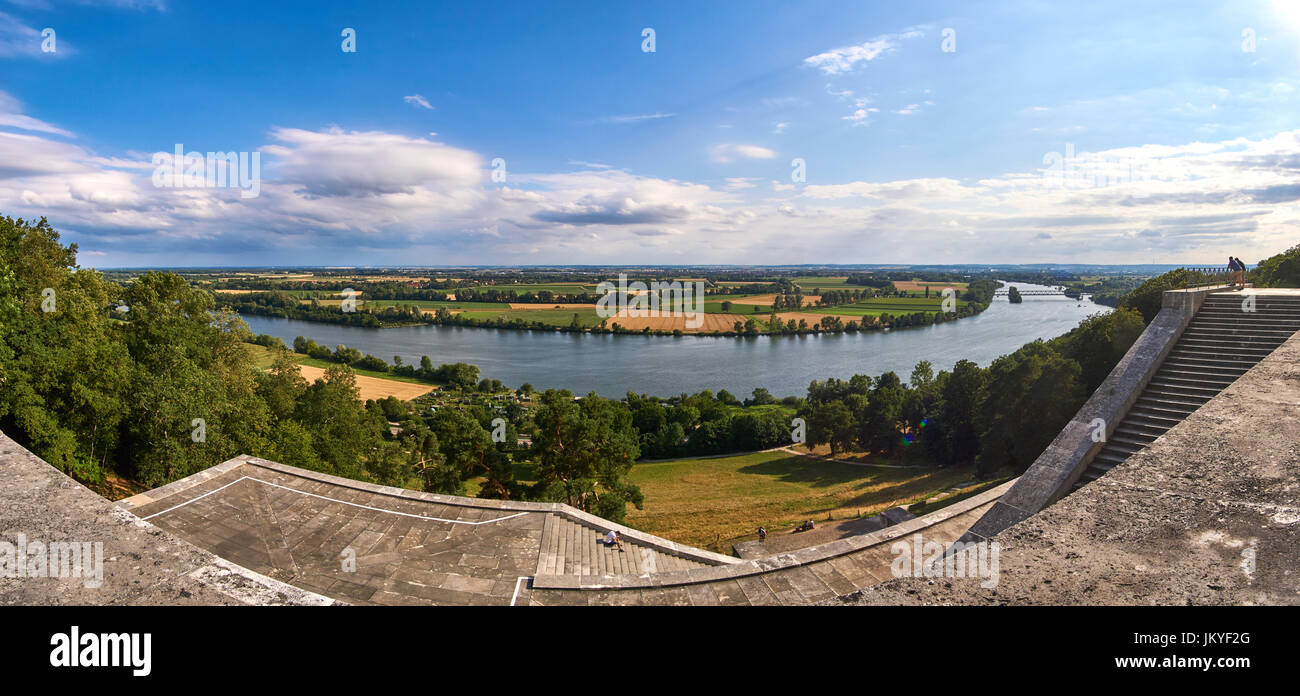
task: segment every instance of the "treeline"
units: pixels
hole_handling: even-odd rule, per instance
[[[276,348],[271,369],[259,372],[245,343],[253,337],[237,314],[215,308],[213,295],[174,273],[148,272],[123,285],[106,281],[99,272],[76,267],[75,245],[64,247],[47,221],[31,222],[0,217],[0,385],[0,429],[49,463],[88,485],[101,484],[110,472],[152,488],[185,477],[242,453],[363,481],[460,493],[471,478],[485,479],[481,495],[566,502],[620,520],[626,503],[641,505],[641,493],[625,479],[640,450],[627,406],[592,395],[576,402],[570,393],[549,391],[538,398],[533,445],[527,452],[537,484],[527,488],[515,482],[516,433],[494,439],[494,413],[481,406],[440,410],[419,415],[394,400],[359,402],[354,371],[343,363],[328,368],[323,378],[307,383],[288,351]],[[416,370],[461,386],[472,382],[478,368],[451,365],[433,369],[423,362]],[[391,433],[388,422],[396,416],[404,421],[398,435]],[[356,356],[346,350],[331,355],[344,361]]]
[[[854,448],[892,457],[902,447],[918,447],[941,466],[975,464],[980,475],[986,476],[1000,470],[1023,471],[1046,447],[1139,336],[1145,327],[1140,314],[1132,309],[1087,318],[1075,330],[1054,340],[1033,342],[983,368],[970,361],[959,361],[952,371],[934,373],[929,362],[920,361],[905,384],[893,371],[874,378],[858,374],[847,380],[813,381],[798,415],[806,420],[808,443],[829,445],[834,453]]]
[[[791,396],[779,403],[765,388],[754,389],[752,398],[742,402],[724,389],[715,395],[707,390],[695,394],[663,399],[629,392],[625,401],[637,432],[642,454],[647,458],[658,459],[753,451],[791,444],[791,421],[798,399]],[[754,406],[771,408],[749,409]]]

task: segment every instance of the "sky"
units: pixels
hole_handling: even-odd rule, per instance
[[[179,2],[171,0],[0,0],[0,215],[47,220],[78,248],[82,266],[667,264],[1224,263],[1230,253],[1252,264],[1300,242],[1300,0],[1185,2],[723,2]]]

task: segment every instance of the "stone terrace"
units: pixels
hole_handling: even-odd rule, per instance
[[[240,457],[191,477],[122,501],[121,505],[151,524],[253,571],[347,603],[394,605],[508,605],[529,597],[528,578],[538,574],[588,573],[637,574],[657,570],[683,570],[735,562],[732,558],[680,545],[605,521],[560,504],[510,502],[437,495],[355,482],[249,457]],[[624,550],[605,547],[601,540],[609,529],[621,530]]]

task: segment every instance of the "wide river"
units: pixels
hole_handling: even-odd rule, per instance
[[[499,379],[513,388],[527,381],[538,389],[565,388],[581,395],[593,391],[603,396],[621,398],[629,391],[662,396],[726,389],[742,399],[761,385],[777,396],[804,395],[811,380],[864,374],[874,376],[893,370],[905,381],[918,361],[929,360],[936,370],[950,370],[958,360],[969,359],[983,366],[1033,340],[1053,338],[1070,330],[1090,314],[1111,311],[1108,307],[1058,296],[1026,296],[1021,305],[1011,305],[1005,297],[996,297],[988,309],[977,316],[928,327],[882,332],[741,338],[684,336],[680,337],[542,332],[457,327],[423,326],[372,329],[260,316],[244,316],[254,334],[268,333],[290,344],[299,334],[331,347],[342,344],[388,360],[400,355],[405,362],[418,364],[421,355],[428,355],[435,364],[463,362],[479,365],[483,377]],[[1048,289],[1034,284],[1012,283],[1020,289]]]

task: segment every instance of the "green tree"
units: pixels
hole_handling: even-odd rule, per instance
[[[988,475],[1004,467],[1019,472],[1025,470],[1051,442],[1082,404],[1079,364],[1059,354],[1041,341],[1036,341],[1009,355],[998,358],[989,369],[989,382],[975,421],[981,432],[980,452],[975,462],[980,475]]]
[[[540,396],[539,407],[534,419],[537,426],[534,450],[539,480],[534,492],[543,500],[558,500],[617,522],[624,519],[628,502],[641,509],[643,502],[642,492],[626,478],[640,451],[628,408],[622,403],[601,398],[593,393],[576,402],[568,390],[548,390]]]

